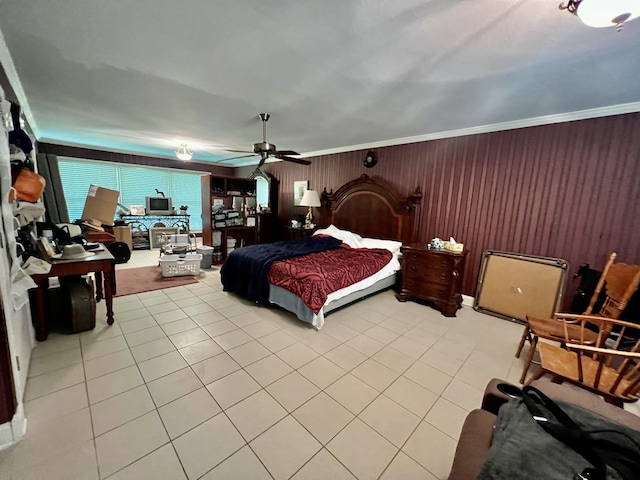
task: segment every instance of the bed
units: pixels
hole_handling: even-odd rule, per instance
[[[326,226],[330,229],[320,229],[311,238],[251,247],[265,262],[247,267],[246,258],[241,257],[242,249],[235,250],[226,261],[221,271],[222,282],[225,290],[237,293],[255,301],[277,305],[295,314],[299,319],[311,324],[317,329],[322,328],[325,316],[330,312],[353,302],[394,286],[400,265],[398,261],[400,244],[415,241],[414,221],[422,196],[419,187],[409,197],[403,197],[385,182],[363,175],[339,188],[335,193],[323,191],[318,225]],[[312,248],[309,257],[318,256],[317,263],[325,262],[323,255],[332,255],[332,250],[350,248],[355,247],[354,253],[362,247],[370,249],[373,255],[378,250],[388,250],[392,253],[382,269],[354,283],[329,293],[323,305],[310,308],[300,296],[287,289],[269,283],[255,287],[241,282],[256,282],[254,273],[266,276],[275,268],[295,270],[298,254],[281,253],[291,248]],[[310,258],[304,258],[307,262],[313,263]],[[346,253],[335,251],[342,255]]]

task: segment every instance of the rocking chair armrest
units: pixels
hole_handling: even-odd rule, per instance
[[[581,351],[589,353],[598,353],[629,358],[640,359],[640,352],[621,351],[610,349],[570,343],[567,343],[565,346],[567,350]]]
[[[635,330],[639,328],[637,323],[603,316],[578,314],[562,313],[554,313],[554,319],[561,321],[565,321],[568,323],[577,323],[583,320],[597,325],[605,323],[612,326],[617,326],[631,328]]]
[[[568,323],[577,323],[582,320],[594,322],[599,322],[603,320],[603,316],[587,315],[580,314],[562,313],[554,313],[554,320],[564,321]]]

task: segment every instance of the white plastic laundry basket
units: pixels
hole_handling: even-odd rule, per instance
[[[184,255],[167,254],[162,256],[159,260],[162,270],[162,276],[165,277],[181,276],[186,275],[198,275],[200,272],[200,264],[202,259],[202,255],[197,253],[188,253]]]

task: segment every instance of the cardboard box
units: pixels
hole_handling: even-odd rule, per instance
[[[86,199],[82,215],[82,220],[98,219],[102,224],[109,225],[113,225],[116,209],[118,205],[119,192],[94,185],[91,185]]]
[[[133,250],[132,235],[131,228],[128,224],[127,226],[123,226],[113,227],[114,236],[116,241],[123,242],[127,244],[130,250]]]

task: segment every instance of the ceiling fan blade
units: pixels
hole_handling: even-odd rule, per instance
[[[255,153],[251,151],[250,151],[234,149],[226,149],[224,150],[229,152],[244,153],[248,153],[246,154]]]
[[[219,161],[218,163],[221,163],[226,162],[232,160],[243,158],[252,157],[257,155],[255,154],[248,154],[250,155],[245,155],[227,158]]]
[[[292,155],[297,156],[295,155],[300,155],[299,153],[291,150],[280,150],[274,153],[277,155]]]
[[[274,157],[282,160],[303,165],[310,165],[311,161],[303,159],[301,159],[290,157],[284,155],[276,154]]]

